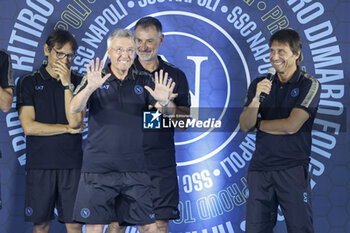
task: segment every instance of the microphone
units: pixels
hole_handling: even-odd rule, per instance
[[[271,81],[273,81],[273,78],[276,72],[275,68],[271,67],[268,70],[266,78],[270,80]],[[263,103],[263,102],[268,95],[267,93],[262,92],[259,97],[259,102],[262,103]]]

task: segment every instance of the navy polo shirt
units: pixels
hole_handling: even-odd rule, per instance
[[[256,149],[250,164],[249,170],[277,170],[284,169],[300,165],[307,165],[309,162],[309,156],[311,152],[311,133],[312,127],[320,99],[320,94],[321,88],[318,80],[298,68],[289,81],[285,83],[281,83],[276,74],[272,83],[271,92],[260,106],[259,111],[262,120],[268,120],[288,118],[293,108],[301,108],[308,112],[310,116],[306,122],[302,126],[300,130],[294,134],[288,135],[272,135],[258,130],[256,136]],[[266,77],[261,77],[254,80],[250,86],[245,101],[245,106],[249,105],[255,95],[257,84]]]
[[[38,70],[33,72],[21,78],[18,83],[17,88],[17,109],[23,106],[33,106],[35,110],[35,121],[43,123],[54,124],[68,124],[65,112],[65,107],[64,88],[61,82],[51,77],[46,70],[44,65]],[[61,169],[80,168],[82,160],[82,138],[81,134],[72,134],[67,133],[63,134],[50,136],[26,136],[26,169]],[[73,71],[71,77],[71,81],[76,87],[81,81],[82,77]]]
[[[13,88],[14,86],[13,78],[12,74],[12,70],[11,59],[8,53],[1,49],[0,50],[0,85],[3,89],[8,88]]]
[[[174,135],[174,128],[170,128],[172,129],[167,129],[155,131],[146,131],[144,138],[144,150],[146,159],[147,167],[151,169],[155,169],[164,167],[175,166],[176,164],[175,156]],[[172,79],[175,83],[174,93],[178,93],[178,96],[174,99],[174,103],[178,106],[183,106],[190,107],[191,101],[189,92],[189,88],[187,80],[185,73],[175,66],[169,63],[162,60],[160,56],[158,56],[159,63],[159,67],[155,71],[151,73],[144,69],[139,61],[137,56],[134,62],[134,67],[139,71],[146,74],[153,79],[155,72],[159,72],[162,68],[166,72],[168,72],[168,77]]]
[[[138,172],[147,170],[145,165],[142,145],[143,135],[142,127],[143,111],[148,109],[148,105],[153,105],[155,101],[144,87],[145,85],[153,87],[151,79],[147,76],[139,76],[131,68],[128,74],[122,82],[112,74],[102,86],[93,92],[88,101],[89,115],[88,125],[89,130],[84,152],[82,172],[86,172],[103,173],[116,171],[119,172]],[[83,89],[82,87],[86,85],[86,79],[84,79],[82,84],[79,91]],[[104,73],[111,73],[109,64]]]

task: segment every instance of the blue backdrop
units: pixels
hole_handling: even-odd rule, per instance
[[[278,1],[236,0],[99,0],[0,0],[0,47],[8,50],[11,55],[15,80],[40,66],[44,59],[43,47],[47,36],[55,28],[63,28],[73,33],[80,45],[74,62],[74,70],[85,73],[84,65],[93,57],[105,57],[107,35],[115,28],[133,28],[136,21],[147,14],[156,17],[163,23],[165,39],[160,51],[165,59],[181,68],[188,77],[193,107],[192,114],[200,117],[209,111],[214,118],[222,121],[224,129],[218,130],[176,132],[176,142],[181,219],[171,222],[170,232],[223,233],[244,232],[246,198],[245,200],[247,166],[255,148],[255,134],[246,135],[239,131],[238,119],[247,88],[251,81],[270,67],[268,39],[276,30],[289,27],[299,31],[303,41],[303,54],[302,69],[317,77],[322,85],[320,108],[314,125],[311,161],[309,169],[312,175],[314,222],[316,232],[350,232],[350,199],[348,194],[350,190],[350,150],[349,129],[347,116],[349,104],[349,80],[345,74],[349,72],[350,35],[349,30],[350,18],[345,16],[350,10],[350,2],[342,0],[301,2],[296,0]],[[0,146],[3,156],[0,160],[3,206],[0,212],[0,233],[32,232],[32,226],[23,222],[24,189],[25,139],[14,105],[8,114],[0,113]],[[276,232],[281,233],[285,232],[283,216],[279,214]],[[55,221],[51,232],[65,232],[64,227]],[[128,232],[135,232],[135,228],[128,228]]]

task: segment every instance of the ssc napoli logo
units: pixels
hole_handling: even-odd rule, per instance
[[[135,93],[139,95],[141,95],[143,93],[144,89],[141,85],[135,85],[134,88]]]
[[[25,215],[28,216],[28,217],[33,215],[33,209],[30,207],[26,207],[25,210]]]
[[[84,208],[80,211],[80,215],[84,218],[88,218],[90,215],[90,210],[88,208]]]
[[[299,94],[299,88],[294,88],[291,92],[291,96],[293,97],[297,97]]]

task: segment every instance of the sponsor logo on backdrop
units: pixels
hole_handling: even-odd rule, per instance
[[[132,29],[139,18],[148,15],[156,17],[163,23],[165,39],[159,51],[163,58],[182,69],[188,78],[192,103],[191,118],[194,126],[211,118],[210,127],[204,127],[198,131],[198,127],[190,127],[185,131],[176,131],[176,154],[180,192],[180,219],[173,221],[171,228],[179,232],[238,232],[243,230],[245,225],[244,209],[249,193],[247,189],[246,176],[247,167],[255,148],[255,135],[239,133],[239,116],[247,89],[252,79],[261,74],[265,73],[270,66],[268,40],[271,34],[282,28],[292,27],[299,31],[303,39],[304,49],[302,69],[316,76],[322,84],[327,84],[327,93],[323,93],[313,133],[313,144],[309,170],[313,174],[312,187],[316,186],[318,177],[324,173],[325,168],[324,163],[331,157],[337,141],[337,136],[344,123],[343,101],[344,95],[344,74],[340,67],[342,60],[339,47],[332,23],[324,14],[324,6],[321,2],[299,3],[292,1],[278,4],[271,2],[248,0],[241,1],[215,0],[186,0],[182,1],[162,0],[133,0],[127,1],[115,0],[100,2],[93,0],[73,0],[69,1],[36,2],[28,1],[21,9],[15,21],[7,48],[12,57],[14,74],[17,82],[19,77],[39,67],[42,62],[44,40],[53,28],[61,28],[71,31],[75,36],[79,45],[76,57],[73,62],[74,70],[82,73],[86,71],[85,65],[94,57],[102,57],[106,60],[106,40],[109,33],[116,28],[127,28]],[[12,146],[20,165],[25,165],[25,137],[21,128],[17,112],[13,110],[5,117]],[[157,129],[169,122],[165,122],[157,112],[144,112],[144,129]],[[141,95],[144,90],[142,86],[135,86],[134,92]],[[294,97],[299,96],[299,90],[293,90],[290,94]],[[220,127],[216,127],[212,122],[220,122]],[[100,88],[108,90],[109,86],[105,85]],[[87,212],[82,210],[82,215],[87,216]],[[280,214],[278,220],[284,220]],[[83,135],[86,139],[87,131]]]

